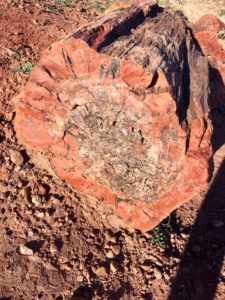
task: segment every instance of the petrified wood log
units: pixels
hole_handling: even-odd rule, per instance
[[[209,75],[207,59],[202,53],[192,34],[187,21],[181,13],[158,7],[156,1],[135,1],[130,6],[113,11],[76,31],[66,38],[50,46],[44,53],[39,63],[34,69],[24,90],[16,99],[16,115],[15,126],[19,140],[41,163],[45,162],[55,174],[79,191],[97,198],[105,205],[112,205],[115,210],[114,224],[145,230],[153,228],[173,210],[192,197],[207,184],[210,174],[209,169],[211,154],[210,140],[211,134],[211,124],[208,118]]]

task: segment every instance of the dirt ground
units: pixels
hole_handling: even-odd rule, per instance
[[[206,191],[176,211],[153,231],[145,234],[135,231],[131,232],[113,227],[110,223],[110,211],[106,211],[95,199],[78,194],[65,184],[36,167],[22,146],[18,144],[13,126],[15,116],[11,99],[18,94],[28,77],[33,64],[37,62],[43,50],[53,42],[63,37],[78,26],[98,16],[107,6],[108,2],[57,0],[52,1],[24,0],[13,1],[0,0],[0,204],[0,300],[29,299],[56,300],[71,299],[110,299],[201,300],[225,300],[225,192],[225,164],[223,160],[225,152],[225,137],[224,133],[225,119],[224,109],[212,112],[214,124],[213,144],[215,152],[215,168],[214,177]],[[215,0],[215,11],[221,10],[217,4]]]
[[[188,19],[194,22],[199,19],[202,15],[210,13],[217,15],[218,15],[223,22],[225,21],[225,1],[223,0],[197,0],[199,1],[193,0],[159,0],[159,3],[163,6],[170,6],[170,7],[178,10],[182,10],[184,14],[188,17]]]

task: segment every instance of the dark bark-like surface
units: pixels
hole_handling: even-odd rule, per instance
[[[208,111],[209,81],[208,60],[203,54],[198,44],[193,35],[188,21],[180,11],[176,12],[172,10],[160,8],[155,1],[139,1],[140,4],[114,11],[103,17],[97,21],[86,26],[73,33],[73,37],[85,40],[89,45],[100,53],[104,53],[116,58],[123,59],[128,59],[141,65],[155,75],[149,85],[149,89],[153,88],[157,80],[157,71],[160,70],[164,73],[171,87],[172,94],[177,104],[177,111],[180,121],[195,119]]]

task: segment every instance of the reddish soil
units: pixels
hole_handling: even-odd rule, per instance
[[[22,146],[18,144],[13,126],[15,114],[11,99],[18,94],[30,75],[12,71],[16,67],[21,66],[28,61],[35,64],[46,47],[67,34],[77,26],[96,17],[97,11],[83,9],[81,4],[74,7],[68,7],[61,5],[52,6],[54,1],[0,1],[0,148],[0,299],[71,299],[178,299],[212,299],[225,300],[225,266],[224,262],[225,246],[225,196],[224,192],[225,168],[223,161],[225,152],[223,145],[225,141],[224,134],[225,118],[223,106],[213,112],[214,126],[213,142],[215,153],[215,164],[217,173],[206,191],[173,213],[167,222],[172,226],[162,246],[153,243],[153,239],[159,241],[160,235],[149,233],[143,234],[136,231],[130,232],[110,225],[111,211],[107,211],[93,198],[84,196],[72,190],[63,182],[54,178],[49,174],[37,168]]]

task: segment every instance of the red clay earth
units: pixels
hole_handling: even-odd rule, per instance
[[[119,218],[114,218],[115,226],[121,225],[129,228],[147,231],[155,227],[175,209],[205,188],[210,178],[210,164],[212,156],[211,143],[211,125],[207,111],[196,104],[200,98],[205,101],[205,94],[204,85],[207,85],[207,66],[205,61],[197,74],[192,74],[191,65],[203,63],[196,53],[195,62],[189,52],[190,83],[198,77],[198,85],[190,84],[190,94],[192,98],[190,106],[194,112],[194,117],[189,117],[188,127],[184,121],[180,125],[176,102],[169,91],[172,89],[164,76],[160,71],[153,91],[149,92],[148,87],[153,80],[153,74],[139,64],[128,60],[116,60],[116,56],[98,53],[94,50],[114,28],[110,28],[110,21],[104,21],[105,33],[101,31],[95,36],[91,46],[81,39],[87,37],[86,28],[80,38],[71,37],[55,43],[45,50],[39,62],[32,72],[28,82],[21,94],[13,100],[16,104],[15,127],[19,141],[25,146],[33,157],[38,154],[39,164],[50,170],[77,190],[85,194],[90,195],[111,206]],[[120,72],[115,76],[109,73],[115,63],[119,65]],[[181,24],[182,18],[176,17],[172,18]],[[192,39],[188,37],[186,44],[192,45]],[[125,15],[127,8],[123,12],[120,7],[119,13]],[[149,3],[149,11],[156,4]],[[144,3],[145,13],[147,13],[147,7]],[[101,75],[102,65],[104,69]]]
[[[28,75],[12,71],[15,67],[22,66],[26,61],[36,64],[43,50],[55,41],[60,39],[73,30],[80,21],[94,19],[98,12],[80,7],[81,1],[74,9],[56,4],[61,13],[48,12],[54,1],[0,1],[0,43],[4,48],[0,48],[0,201],[0,298],[13,300],[22,299],[71,299],[150,299],[163,300],[168,298],[173,280],[182,263],[183,269],[191,271],[182,284],[178,283],[174,299],[220,300],[225,298],[225,264],[218,263],[217,259],[224,256],[224,206],[217,206],[217,202],[224,203],[224,177],[219,177],[207,198],[213,205],[207,209],[204,220],[198,219],[198,226],[204,225],[182,261],[183,253],[188,241],[192,235],[192,230],[196,217],[200,215],[201,205],[204,201],[206,193],[194,199],[174,212],[169,223],[173,227],[163,248],[151,242],[151,233],[143,234],[137,231],[128,232],[111,226],[112,211],[104,209],[93,197],[85,197],[69,188],[65,183],[52,177],[48,172],[44,172],[35,166],[23,147],[18,143],[14,130],[14,111],[11,101],[12,97],[17,95],[27,80]],[[224,144],[224,130],[225,118],[219,109],[213,112],[214,127],[213,142],[217,149]],[[217,150],[221,154],[215,156],[218,168],[223,159],[225,151]]]

